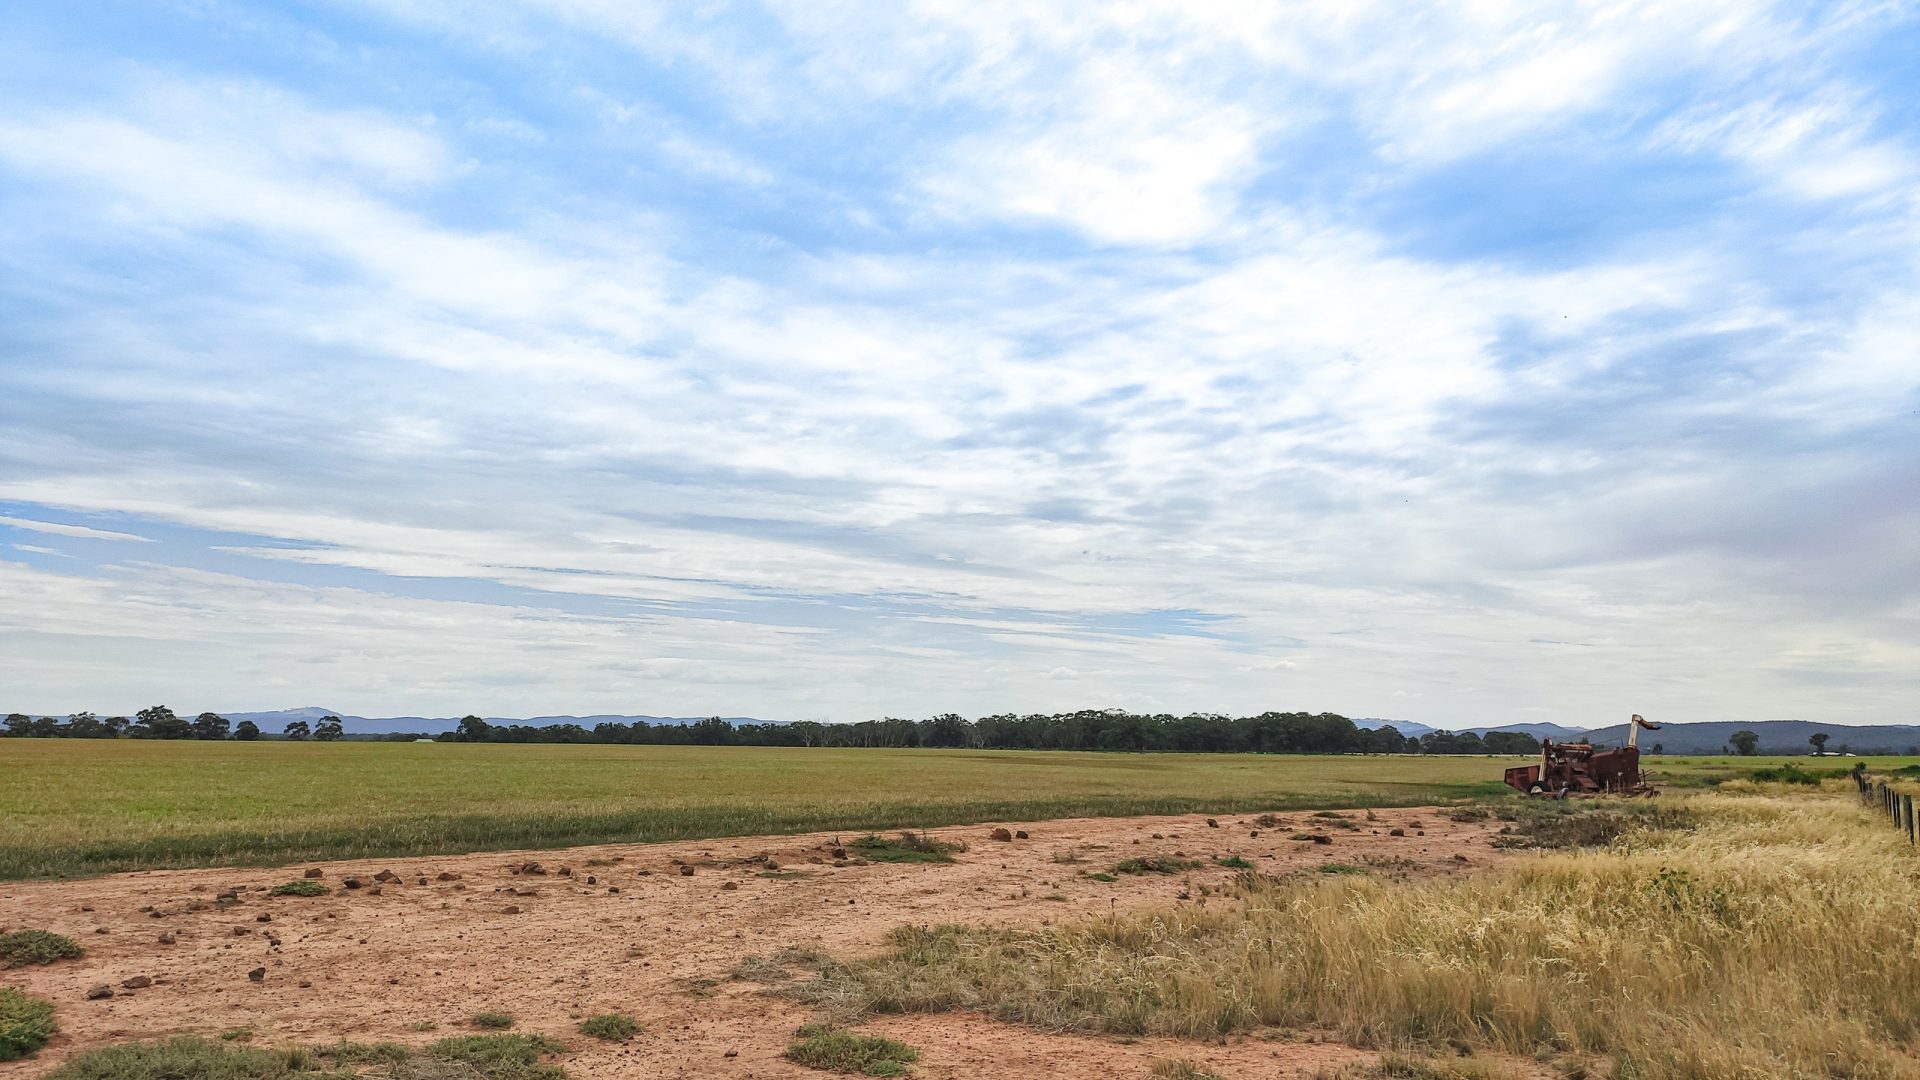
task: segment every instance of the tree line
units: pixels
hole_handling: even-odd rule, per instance
[[[1403,736],[1392,725],[1366,729],[1335,713],[1267,712],[1253,716],[1140,714],[1117,710],[1084,710],[1072,713],[989,716],[971,720],[950,712],[922,720],[891,718],[853,723],[734,723],[716,716],[688,724],[602,722],[590,729],[571,723],[547,725],[495,724],[470,714],[448,733],[397,733],[378,737],[387,741],[433,740],[443,742],[945,748],[1337,754],[1518,754],[1538,752],[1540,743],[1528,734],[1431,732],[1419,738]],[[78,713],[62,719],[13,713],[4,720],[4,735],[16,737],[254,740],[264,735],[251,720],[234,725],[211,711],[187,720],[164,706],[152,706],[130,718]],[[333,741],[346,737],[339,717],[327,715],[311,724],[299,719],[284,726],[279,739]]]

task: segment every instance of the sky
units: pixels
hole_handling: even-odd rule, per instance
[[[1806,718],[1836,723],[1913,722],[1920,710],[1920,5],[1912,2],[1300,3],[631,3],[612,0],[26,3],[0,7],[0,708],[42,712],[323,707],[361,715],[714,714],[839,721],[958,712],[1325,710],[1445,725]]]

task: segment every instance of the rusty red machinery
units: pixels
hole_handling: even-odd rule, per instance
[[[1631,717],[1627,746],[1609,749],[1596,748],[1591,742],[1556,743],[1549,739],[1543,740],[1540,764],[1506,769],[1505,776],[1507,785],[1531,796],[1556,798],[1604,794],[1650,794],[1653,790],[1642,775],[1637,740],[1639,730],[1659,730],[1659,726],[1636,714]]]

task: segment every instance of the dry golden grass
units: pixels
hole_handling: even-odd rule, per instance
[[[1210,1038],[1259,1026],[1332,1029],[1353,1044],[1421,1052],[1460,1043],[1512,1054],[1611,1059],[1613,1076],[1638,1080],[1721,1077],[1920,1077],[1920,863],[1906,841],[1834,786],[1814,794],[1732,785],[1716,793],[1667,800],[1697,827],[1633,832],[1603,850],[1537,855],[1517,868],[1423,885],[1350,878],[1275,881],[1244,874],[1234,899],[1095,917],[1038,931],[950,927],[902,929],[888,955],[829,973],[818,987],[826,1004],[883,1011],[971,1008],[1046,1028]]]

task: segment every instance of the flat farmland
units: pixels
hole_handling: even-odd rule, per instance
[[[739,836],[840,829],[879,829],[1000,820],[1344,806],[1411,805],[1497,793],[1503,760],[1485,758],[1139,754],[1009,751],[580,745],[104,741],[11,739],[0,741],[0,878],[17,879],[171,867],[265,865],[293,861]]]
[[[0,739],[0,879],[67,876],[140,869],[277,864],[296,861],[760,835],[837,829],[860,830],[1071,817],[1413,805],[1502,795],[1501,769],[1522,759],[1438,756],[1311,756],[669,746],[117,741]],[[1726,776],[1791,759],[1658,758],[1653,766],[1676,783]]]

